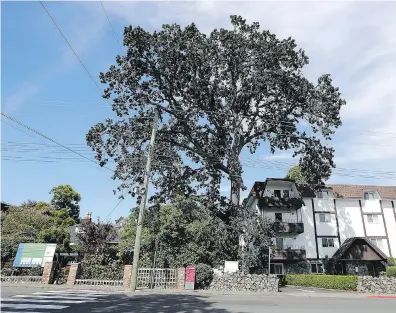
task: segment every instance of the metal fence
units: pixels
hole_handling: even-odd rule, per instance
[[[42,281],[42,276],[1,276],[1,279],[0,277],[1,282],[18,283],[41,283]]]
[[[157,269],[149,268],[139,268],[137,278],[137,288],[148,288],[171,289],[177,289],[177,269],[161,268],[155,268]]]

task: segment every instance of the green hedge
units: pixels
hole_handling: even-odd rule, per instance
[[[200,263],[196,265],[196,285],[197,289],[204,289],[208,288],[213,279],[214,275],[214,273],[213,268],[209,265],[201,263]]]
[[[286,276],[286,285],[291,285],[313,287],[329,289],[352,290],[357,290],[357,276],[328,275],[303,274],[291,274]]]
[[[391,277],[396,277],[396,266],[390,266],[387,268],[386,275],[386,276]]]

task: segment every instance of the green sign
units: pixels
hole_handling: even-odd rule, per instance
[[[21,243],[18,248],[18,250],[12,267],[43,267],[46,262],[52,262],[55,252],[56,248],[56,244],[34,243]]]

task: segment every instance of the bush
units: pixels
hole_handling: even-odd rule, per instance
[[[386,275],[388,277],[396,277],[396,266],[390,266],[387,268]]]
[[[214,272],[212,267],[206,264],[201,263],[196,265],[196,285],[198,289],[204,289],[208,287],[212,281],[213,280]]]
[[[313,287],[329,289],[352,290],[357,290],[357,276],[328,275],[303,274],[296,274],[294,275],[286,275],[286,285],[291,285]]]

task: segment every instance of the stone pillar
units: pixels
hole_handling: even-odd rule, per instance
[[[133,265],[126,265],[124,266],[123,283],[123,287],[126,288],[130,288],[131,284],[132,269]]]
[[[67,281],[67,285],[74,285],[75,283],[79,268],[80,263],[72,263],[70,267],[70,269]]]
[[[178,268],[177,271],[177,289],[180,290],[184,290],[185,286],[185,268]]]
[[[44,265],[42,277],[42,283],[45,284],[49,284],[52,282],[53,274],[53,262],[46,262]]]

